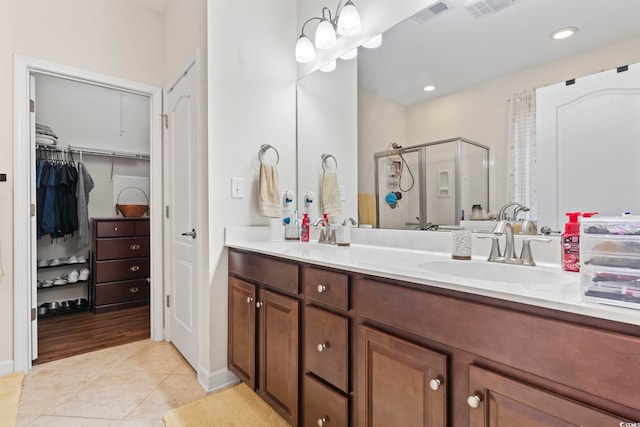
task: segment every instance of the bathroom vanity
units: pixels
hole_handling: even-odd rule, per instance
[[[553,290],[545,297],[521,290],[536,286],[530,283],[513,293],[474,280],[446,283],[438,274],[432,274],[421,260],[445,262],[443,255],[356,245],[346,248],[327,245],[278,242],[229,243],[229,367],[294,426],[478,426],[553,425],[618,426],[622,422],[640,422],[640,370],[636,369],[640,346],[640,312],[581,302],[561,291],[555,303]],[[556,287],[580,286],[569,282]]]

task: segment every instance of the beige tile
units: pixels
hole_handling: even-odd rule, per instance
[[[24,427],[28,425],[39,417],[39,415],[35,415],[20,413],[19,411],[16,422],[16,427]]]
[[[101,419],[91,418],[79,418],[59,416],[41,416],[25,426],[30,427],[119,427],[119,421]]]
[[[124,420],[126,421],[121,421],[119,425],[121,427],[164,427],[164,422],[162,421],[154,421],[150,420],[142,421],[128,421]]]

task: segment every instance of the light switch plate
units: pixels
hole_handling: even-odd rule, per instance
[[[244,192],[243,179],[241,178],[231,178],[231,197],[234,198],[243,198],[244,196]]]
[[[341,201],[345,201],[346,199],[346,194],[345,187],[346,186],[342,185],[337,186],[339,187],[340,199]]]

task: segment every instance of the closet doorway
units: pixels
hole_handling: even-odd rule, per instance
[[[43,234],[42,213],[36,204],[39,167],[36,159],[61,167],[77,167],[78,162],[84,164],[93,176],[95,186],[101,190],[89,195],[89,218],[103,218],[111,226],[114,217],[120,222],[113,229],[131,230],[132,235],[115,237],[146,239],[149,254],[147,267],[136,265],[130,269],[143,268],[149,280],[149,304],[138,309],[131,315],[145,318],[146,336],[156,340],[163,339],[162,320],[162,200],[161,89],[32,59],[15,56],[15,157],[16,189],[14,217],[16,234],[14,239],[15,277],[16,288],[14,322],[14,358],[16,370],[29,370],[33,360],[38,358],[38,331],[58,330],[64,324],[76,326],[83,321],[70,322],[71,317],[84,316],[94,323],[98,316],[107,316],[114,320],[127,318],[117,311],[98,314],[86,311],[95,307],[95,270],[96,221],[89,227],[88,244],[79,245],[78,230],[72,235],[59,232]],[[38,117],[38,103],[43,100],[43,107],[52,101],[49,93],[47,101],[37,92],[38,80],[59,83],[52,85],[63,91],[66,84],[89,89],[88,107],[107,117],[92,124],[82,119],[77,128],[86,135],[83,145],[66,124],[60,124],[70,118],[48,106],[48,118],[59,116],[53,123],[46,123]],[[143,218],[117,218],[113,201],[118,197],[114,178],[121,177],[133,183],[130,187],[143,187],[140,182],[148,181],[143,196],[149,200],[151,215]],[[55,135],[56,122],[69,140],[65,142],[61,136],[57,144],[49,144],[40,135],[36,144],[36,121],[40,121],[37,133]],[[114,145],[105,140],[95,142],[103,127],[115,125],[120,138],[109,136]],[[50,318],[45,314],[42,319],[42,328],[38,327],[38,313],[48,300],[56,301],[48,306]],[[146,117],[141,127],[124,108],[129,106],[129,113],[136,109]],[[129,189],[124,192],[129,204],[142,204]],[[72,102],[74,96],[61,96],[59,109]],[[125,150],[140,143],[146,145],[146,150],[129,151]],[[117,328],[117,323],[106,321],[105,330]],[[100,99],[92,90],[102,91],[108,98]],[[64,311],[84,311],[83,313],[59,314]],[[115,112],[109,111],[109,104],[115,105]],[[125,135],[134,138],[126,142]],[[26,240],[17,236],[30,236]]]

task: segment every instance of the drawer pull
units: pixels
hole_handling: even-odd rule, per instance
[[[114,231],[118,232],[116,231],[118,231],[118,227],[114,227]]]
[[[129,268],[130,271],[135,272],[140,270],[140,267],[138,265],[134,265]]]
[[[434,378],[429,381],[429,385],[432,390],[435,391],[439,390],[442,384],[442,382],[440,378],[436,377],[437,378]]]
[[[328,343],[320,343],[322,344],[318,344],[317,349],[320,352],[322,352],[328,348]]]
[[[326,291],[327,290],[327,286],[325,285],[318,285],[317,287],[317,291],[318,293],[322,293]]]
[[[324,416],[326,417],[320,418],[317,420],[317,424],[319,427],[323,427],[329,420],[328,416]]]
[[[141,246],[138,244],[134,244],[130,245],[130,250],[139,250]]]
[[[251,297],[247,297],[246,301],[249,305],[253,300],[253,298]]]
[[[472,395],[467,397],[467,403],[469,407],[475,409],[479,408],[481,401],[481,397],[477,395]]]
[[[258,301],[257,303],[256,301],[256,308],[258,308],[258,309],[262,307],[263,305],[263,303]]]
[[[139,292],[140,289],[137,287],[133,287],[129,288],[130,293],[134,294],[138,292]]]

